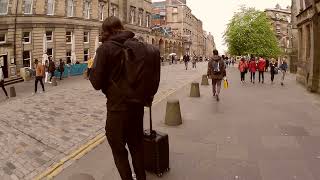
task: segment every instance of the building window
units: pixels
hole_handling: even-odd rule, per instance
[[[178,13],[178,8],[177,7],[173,7],[173,13]]]
[[[138,17],[139,26],[142,26],[143,22],[143,12],[140,10]]]
[[[311,55],[311,27],[312,26],[308,25],[306,27],[307,38],[306,45],[306,58],[309,59],[310,59]]]
[[[87,0],[87,1],[84,2],[84,15],[85,19],[90,19],[90,14],[91,2]]]
[[[135,8],[136,7],[131,7],[130,14],[130,23],[133,24],[134,24],[136,16],[135,18],[136,15]]]
[[[90,33],[88,32],[84,32],[84,43],[89,43]]]
[[[32,14],[33,0],[24,0],[24,14]]]
[[[72,41],[72,32],[71,31],[67,31],[66,34],[66,43],[71,43]]]
[[[51,31],[46,31],[46,36],[47,42],[52,42],[53,40],[53,32]]]
[[[150,14],[147,14],[146,19],[146,27],[150,27]]]
[[[47,15],[54,15],[54,6],[55,0],[48,0],[47,3]]]
[[[0,15],[6,15],[8,12],[8,0],[0,0]]]
[[[30,66],[31,60],[31,51],[23,51],[23,66],[26,67],[30,67],[31,65]]]
[[[26,44],[31,43],[31,32],[23,32],[23,43]]]
[[[100,3],[99,6],[99,10],[98,8],[99,14],[99,20],[102,21],[104,20],[104,12],[105,4],[104,3]]]
[[[0,45],[2,43],[6,43],[6,33],[2,32],[0,32]]]
[[[116,16],[117,18],[118,14],[118,9],[117,5],[112,4],[111,7],[111,16]]]
[[[67,62],[71,62],[71,50],[67,50],[66,53],[66,60]]]
[[[89,49],[84,49],[84,61],[88,61],[89,55]]]
[[[177,22],[178,20],[178,14],[172,14],[172,16],[173,22]]]
[[[47,53],[48,57],[52,58],[53,56],[53,49],[52,48],[48,48],[47,51]]]
[[[69,17],[73,17],[74,13],[74,1],[72,0],[68,0],[67,5],[67,16]]]

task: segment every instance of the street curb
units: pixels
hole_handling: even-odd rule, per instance
[[[73,161],[79,159],[92,150],[102,143],[106,138],[105,134],[101,133],[81,147],[69,155],[63,158],[57,163],[54,165],[50,167],[44,172],[37,176],[34,180],[47,180],[52,179],[65,169],[62,167],[68,162]],[[182,85],[182,86],[175,89],[171,90],[167,93],[157,99],[154,100],[153,105],[155,105],[166,99],[168,97],[174,93],[188,85],[191,82],[188,82]],[[192,82],[200,78],[198,77],[190,81]]]

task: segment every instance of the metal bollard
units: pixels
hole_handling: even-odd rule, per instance
[[[178,126],[182,124],[182,120],[180,106],[179,100],[169,100],[167,103],[165,119],[165,124],[169,126]]]
[[[194,81],[191,85],[190,93],[190,97],[200,97],[200,94],[199,83],[195,82]]]
[[[202,85],[209,85],[209,83],[207,75],[203,75],[202,78],[201,86]]]
[[[57,86],[57,82],[56,77],[52,77],[52,86]]]
[[[14,86],[10,87],[10,97],[16,97],[16,91]]]
[[[87,174],[81,173],[80,174],[76,174],[69,177],[68,179],[71,180],[94,180],[96,179],[92,176]]]

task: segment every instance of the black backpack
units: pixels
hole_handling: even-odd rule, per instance
[[[160,81],[160,71],[161,63],[160,58],[160,53],[159,49],[152,45],[140,42],[136,39],[132,38],[127,40],[124,44],[114,41],[110,41],[114,44],[122,48],[123,53],[122,54],[120,66],[113,74],[111,78],[111,82],[116,88],[125,98],[126,102],[139,103],[145,106],[152,106],[153,96],[157,93]]]

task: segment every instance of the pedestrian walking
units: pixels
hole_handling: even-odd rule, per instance
[[[38,59],[35,59],[35,67],[36,71],[35,86],[35,93],[37,93],[37,86],[39,81],[42,87],[43,92],[45,92],[45,90],[43,82],[43,78],[45,74],[44,66],[42,64],[38,63]]]
[[[288,67],[288,65],[286,61],[287,60],[283,60],[281,66],[280,64],[280,69],[282,74],[281,81],[281,85],[284,86],[284,81]]]
[[[52,77],[56,76],[55,75],[54,73],[56,69],[55,64],[51,58],[49,56],[49,65],[48,69],[50,76],[49,83],[52,83]]]
[[[192,59],[192,67],[195,68],[196,68],[197,58],[195,55]]]
[[[174,64],[175,58],[175,56],[173,54],[171,57],[172,64]]]
[[[97,90],[101,90],[107,96],[107,112],[106,135],[107,139],[112,151],[115,163],[122,180],[133,180],[132,173],[128,158],[127,146],[131,154],[134,171],[138,180],[146,180],[146,176],[144,164],[143,127],[144,106],[151,106],[154,95],[157,91],[160,79],[160,54],[159,50],[151,45],[145,43],[141,44],[137,39],[134,39],[135,34],[131,31],[125,30],[120,20],[116,17],[107,17],[102,24],[102,45],[96,50],[96,57],[90,75],[90,80],[93,86]],[[129,47],[133,55],[123,56]],[[135,58],[133,63],[129,66],[131,58]],[[135,82],[135,78],[142,81]],[[136,88],[131,88],[133,83]],[[148,70],[141,70],[141,67],[146,69]],[[144,63],[147,59],[149,63]],[[157,83],[156,88],[153,87]],[[150,65],[150,67],[145,66]]]
[[[190,56],[187,54],[186,53],[183,57],[183,62],[184,60],[186,70],[188,70],[188,64],[190,60]]]
[[[241,82],[244,83],[245,81],[245,75],[247,72],[247,70],[248,66],[246,61],[245,58],[241,58],[240,62],[239,63],[238,70],[239,68],[241,78]]]
[[[270,65],[270,63],[269,59],[266,59],[265,64],[265,72],[269,72],[268,71]]]
[[[64,71],[64,65],[65,65],[62,59],[60,59],[59,62],[59,69],[58,69],[60,73],[60,80],[62,80],[62,78]]]
[[[3,91],[4,92],[7,99],[9,98],[8,95],[8,94],[5,88],[4,83],[4,76],[3,71],[1,65],[0,68],[0,85]]]
[[[254,85],[255,81],[255,76],[257,68],[257,65],[254,57],[252,57],[249,63],[250,78],[252,84],[253,83]]]
[[[221,83],[223,78],[226,77],[226,69],[224,61],[218,54],[219,54],[217,50],[214,50],[213,53],[213,58],[209,61],[208,66],[207,76],[212,79],[212,88],[213,96],[217,98],[215,99],[218,101],[220,100],[219,96],[221,88]]]
[[[49,68],[49,61],[47,60],[46,59],[44,67],[45,69],[45,83],[49,82],[48,81],[49,75],[48,66]]]
[[[271,81],[272,85],[274,82],[274,77],[277,72],[275,71],[277,71],[276,67],[277,69],[275,61],[273,58],[270,63],[270,67]]]
[[[260,56],[258,63],[259,78],[259,84],[260,82],[264,83],[264,73],[266,69],[266,61],[261,57]]]
[[[88,66],[87,71],[87,76],[89,79],[90,74],[93,64],[93,58],[89,58],[88,63],[88,64],[87,68]]]

